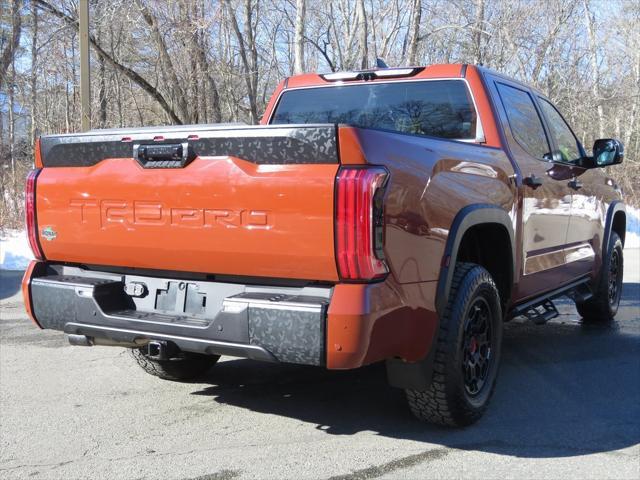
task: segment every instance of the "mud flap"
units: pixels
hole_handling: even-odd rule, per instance
[[[432,380],[435,349],[432,348],[427,356],[423,359],[417,362],[406,362],[401,359],[395,358],[386,360],[387,379],[390,386],[403,389],[426,390],[430,385]]]

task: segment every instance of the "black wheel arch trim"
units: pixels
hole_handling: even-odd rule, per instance
[[[436,300],[435,304],[438,315],[442,316],[447,303],[453,277],[459,247],[464,235],[470,228],[480,225],[493,224],[503,226],[509,236],[510,246],[510,278],[509,285],[513,285],[513,281],[516,277],[516,261],[515,236],[511,219],[505,210],[495,205],[487,204],[472,204],[461,209],[455,217],[451,226],[445,248],[436,293]]]
[[[625,230],[626,228],[626,211],[624,203],[619,200],[614,200],[609,205],[606,216],[604,234],[602,244],[602,252],[603,258],[607,255],[610,240],[613,229],[614,218],[619,211],[623,213],[625,220]],[[623,246],[625,242],[625,233],[623,230],[622,235],[620,235]]]
[[[465,233],[471,228],[478,225],[502,225],[509,234],[511,249],[511,274],[510,285],[512,285],[516,274],[515,269],[515,238],[511,221],[506,211],[494,205],[486,204],[474,204],[465,207],[457,214],[451,226],[446,246],[436,292],[436,310],[440,318],[444,314],[453,278],[458,249]],[[414,362],[407,362],[398,358],[391,358],[386,360],[387,379],[390,386],[398,388],[421,390],[427,389],[432,381],[437,338],[435,338],[427,355],[421,360]],[[444,263],[448,255],[450,262]]]

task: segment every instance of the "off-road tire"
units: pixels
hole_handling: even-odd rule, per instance
[[[440,323],[438,336],[433,346],[435,350],[433,373],[430,386],[426,390],[405,389],[406,395],[411,411],[418,419],[432,423],[447,426],[464,426],[472,424],[482,416],[488,405],[494,391],[501,351],[503,321],[498,290],[491,276],[483,267],[470,263],[458,263],[455,269],[448,302]],[[465,328],[469,323],[471,309],[477,309],[478,302],[486,305],[491,317],[487,322],[491,324],[490,359],[485,381],[475,396],[468,393],[463,368],[468,342]]]
[[[166,380],[179,381],[190,380],[201,376],[205,373],[217,362],[220,356],[208,355],[186,352],[181,352],[177,357],[166,360],[159,360],[150,358],[146,353],[146,347],[130,349],[131,355],[142,369],[149,374]]]
[[[612,321],[618,310],[622,291],[622,280],[624,267],[623,248],[621,240],[619,236],[616,232],[611,232],[607,253],[604,257],[600,272],[595,282],[593,296],[588,300],[584,302],[576,302],[576,308],[585,323],[606,323]],[[612,279],[612,274],[612,269],[617,269]],[[611,288],[615,288],[612,299],[612,293]]]

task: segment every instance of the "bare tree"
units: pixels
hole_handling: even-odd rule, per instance
[[[0,53],[0,87],[4,85],[6,78],[7,71],[14,60],[16,52],[19,47],[22,28],[22,17],[20,11],[23,3],[22,0],[13,0],[11,14],[12,25],[11,36],[6,44]]]
[[[170,98],[174,98],[180,117],[189,122],[189,114],[185,92],[178,77],[174,64],[163,35],[161,32],[154,14],[149,10],[142,0],[135,0],[145,21],[150,27],[152,32],[152,36],[159,54],[162,74],[166,76],[165,80],[171,92]]]
[[[180,124],[184,123],[182,119],[170,105],[162,94],[139,74],[132,69],[120,63],[108,54],[96,40],[94,36],[90,34],[89,37],[90,44],[99,56],[100,55],[114,67],[137,84],[153,98],[158,102],[174,123]],[[59,18],[63,20],[77,31],[78,29],[78,20],[56,8],[49,3],[43,0],[32,0],[40,7]]]

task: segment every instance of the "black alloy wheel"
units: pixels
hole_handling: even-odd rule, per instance
[[[489,372],[492,365],[492,313],[486,299],[481,296],[475,299],[468,312],[464,330],[464,341],[463,345],[462,366],[464,378],[465,389],[468,395],[473,397],[478,395],[486,384]]]
[[[406,388],[405,392],[411,411],[418,419],[441,425],[454,426],[467,426],[478,420],[487,408],[495,388],[501,350],[503,321],[500,297],[497,287],[490,273],[478,264],[460,262],[456,264],[447,305],[439,323],[438,337],[432,343],[433,367],[429,385],[424,389]]]
[[[609,304],[613,306],[618,304],[621,291],[622,277],[622,273],[620,256],[617,250],[614,249],[610,259],[608,277],[608,294]]]
[[[585,324],[590,323],[606,323],[612,321],[618,310],[622,295],[624,266],[623,247],[621,239],[617,232],[611,232],[606,254],[603,257],[601,269],[592,286],[592,296],[584,301],[576,301],[576,307]]]

